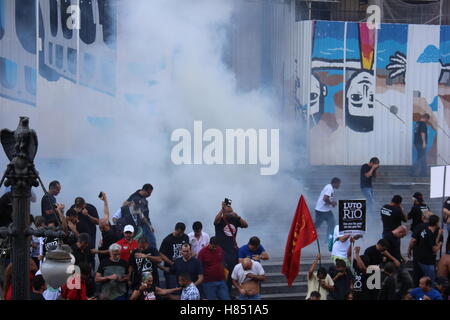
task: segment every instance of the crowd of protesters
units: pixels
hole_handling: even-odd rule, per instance
[[[182,222],[176,223],[173,231],[163,239],[158,248],[149,212],[148,200],[154,188],[151,184],[146,184],[139,190],[133,193],[111,217],[106,194],[102,192],[99,196],[103,203],[103,218],[99,217],[96,207],[80,197],[75,198],[73,205],[66,211],[64,205],[57,202],[56,197],[61,192],[61,184],[57,181],[51,181],[47,194],[41,200],[42,216],[30,217],[35,228],[44,228],[64,231],[64,238],[44,237],[32,237],[30,267],[30,296],[32,300],[157,300],[161,299],[180,300],[228,300],[232,299],[249,300],[260,300],[260,285],[265,279],[264,270],[260,262],[270,258],[257,236],[251,237],[247,244],[239,247],[236,238],[238,228],[247,228],[249,224],[232,209],[231,203],[223,202],[214,220],[215,236],[210,236],[203,231],[203,225],[199,220],[192,223],[192,232],[186,234],[186,225]],[[81,274],[79,288],[65,284],[59,288],[50,288],[41,274],[40,268],[47,253],[58,248],[64,248],[72,254]],[[10,261],[10,246],[4,242],[0,246],[7,248],[1,252],[2,298],[6,300],[12,300],[12,265]],[[8,226],[12,221],[11,191],[0,197],[0,208],[1,226]],[[97,227],[102,235],[97,245]],[[164,282],[159,276],[164,275]]]
[[[321,257],[319,253],[308,271],[308,291],[306,299],[317,300],[450,300],[450,238],[447,231],[447,240],[444,244],[444,224],[449,232],[450,222],[450,197],[443,202],[442,217],[432,213],[424,200],[423,194],[419,192],[413,193],[411,210],[407,214],[402,206],[403,198],[399,195],[394,195],[390,203],[382,206],[376,213],[372,188],[372,180],[375,176],[380,162],[378,158],[373,158],[361,167],[360,176],[362,193],[367,201],[367,214],[372,221],[375,213],[382,228],[382,234],[376,243],[362,251],[356,241],[364,235],[348,234],[339,231],[339,225],[336,225],[332,210],[337,204],[335,192],[341,185],[340,178],[333,178],[330,183],[324,187],[318,199],[315,209],[315,224],[318,229],[323,221],[327,221],[327,238],[331,254],[332,266],[327,269],[321,265]],[[401,251],[401,239],[408,237],[408,233],[410,237],[405,258]]]

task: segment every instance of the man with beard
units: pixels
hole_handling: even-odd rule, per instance
[[[186,228],[185,224],[179,221],[175,226],[175,230],[164,239],[161,244],[159,252],[164,263],[165,268],[170,268],[174,265],[174,261],[182,256],[181,249],[183,244],[189,244],[189,238],[184,232]],[[177,287],[177,278],[173,272],[169,272],[165,269],[164,273],[166,282],[166,288],[171,289]]]
[[[126,285],[129,278],[127,274],[128,264],[120,258],[122,247],[117,243],[111,245],[109,249],[110,253],[110,257],[101,261],[95,277],[95,282],[101,284],[101,289],[100,300],[126,300]]]
[[[137,241],[133,239],[134,232],[134,228],[130,225],[126,225],[123,233],[124,237],[120,240],[116,242],[121,246],[121,254],[120,258],[126,262],[128,262],[133,251],[137,249],[138,247],[138,243]]]
[[[129,273],[131,276],[132,282],[136,288],[136,286],[141,278],[144,272],[150,272],[152,275],[152,280],[155,285],[159,287],[159,278],[157,265],[161,263],[162,259],[159,253],[156,248],[151,247],[146,238],[143,237],[139,239],[139,245],[138,249],[134,250],[130,257],[128,262],[129,266]]]

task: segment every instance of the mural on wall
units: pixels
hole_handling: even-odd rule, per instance
[[[319,144],[327,145],[329,152],[325,155],[316,148],[310,148],[310,157],[312,162],[327,161],[332,161],[331,156],[338,163],[343,163],[345,160],[344,154],[339,152],[339,146],[334,143],[334,141],[341,141],[344,137],[344,130],[342,97],[342,93],[344,89],[344,43],[345,25],[339,22],[319,21],[313,22],[313,35],[310,85],[309,104],[308,112],[309,116],[310,138],[310,144],[315,145]]]
[[[368,30],[366,23],[313,21],[310,92],[308,108],[310,129],[310,162],[317,165],[336,164],[356,165],[367,161],[370,156],[380,156],[384,164],[399,165],[412,165],[416,153],[413,149],[413,129],[421,114],[429,113],[432,118],[428,127],[428,141],[427,146],[428,164],[440,163],[449,157],[448,143],[437,143],[448,138],[450,101],[448,87],[450,83],[450,38],[448,27],[393,24],[382,24],[380,30]],[[319,145],[327,145],[327,148],[315,148]]]
[[[115,76],[116,64],[116,50],[115,46],[116,32],[116,23],[113,0],[80,1],[74,0],[42,0],[18,1],[0,0],[0,97],[32,106],[36,105],[37,72],[44,79],[48,81],[57,81],[63,78],[67,80],[93,89],[108,95],[114,96],[116,92]],[[80,10],[80,20],[83,27],[79,30],[67,28],[67,20],[72,17],[67,11],[70,5],[79,4]],[[39,3],[38,20],[36,16],[36,7]],[[39,51],[35,49],[39,42]]]
[[[441,66],[441,73],[439,79],[438,94],[439,98],[438,115],[438,121],[436,125],[438,128],[438,148],[439,152],[437,158],[438,163],[442,161],[443,163],[448,164],[450,163],[450,92],[450,26],[441,26],[440,31],[440,54],[439,58]]]

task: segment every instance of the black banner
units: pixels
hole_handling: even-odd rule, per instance
[[[339,200],[339,232],[346,234],[363,234],[366,230],[366,200]]]

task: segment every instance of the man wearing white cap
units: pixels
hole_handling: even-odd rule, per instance
[[[123,238],[116,243],[122,247],[121,252],[121,254],[120,259],[121,259],[127,262],[132,252],[138,248],[138,243],[137,241],[133,239],[134,233],[134,227],[131,225],[126,225],[124,228],[123,235],[124,233],[124,238]]]

